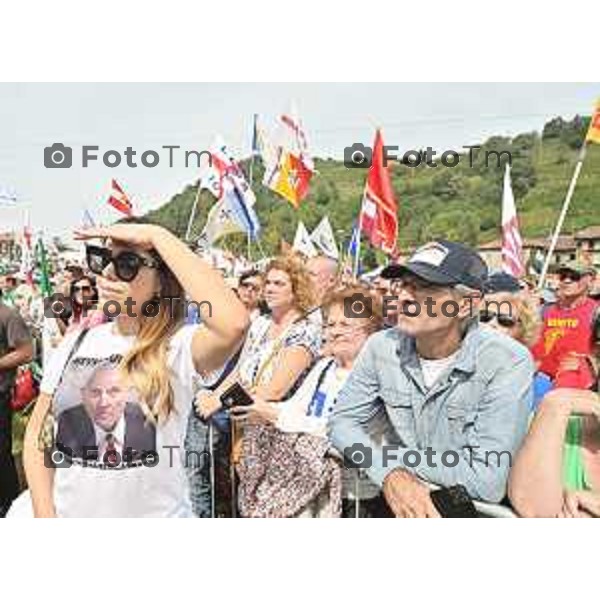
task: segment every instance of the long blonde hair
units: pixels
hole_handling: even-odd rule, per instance
[[[170,380],[171,373],[168,367],[167,359],[170,339],[184,322],[184,290],[172,272],[160,258],[156,252],[150,252],[159,263],[158,275],[160,280],[160,297],[153,299],[153,306],[159,310],[156,316],[140,316],[140,325],[134,345],[125,355],[119,367],[123,375],[127,377],[140,396],[140,406],[148,417],[154,420],[165,420],[174,409],[174,396]],[[139,218],[128,218],[119,222],[131,224],[142,224],[147,222]]]

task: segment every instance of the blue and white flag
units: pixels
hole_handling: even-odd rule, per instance
[[[228,215],[228,220],[234,222],[255,241],[258,237],[261,229],[256,213],[253,208],[256,198],[242,170],[221,137],[217,137],[211,151],[211,165],[205,168],[201,174],[200,187],[209,190],[222,204],[222,213]]]

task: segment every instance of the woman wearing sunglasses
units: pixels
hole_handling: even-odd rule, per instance
[[[541,325],[537,308],[533,302],[521,287],[517,279],[505,273],[493,273],[488,280],[484,302],[479,314],[480,322],[502,333],[506,334],[530,348],[538,339]]]
[[[98,295],[95,278],[90,276],[83,276],[72,281],[69,287],[69,304],[64,312],[59,315],[58,323],[62,333],[67,333],[71,330],[79,326],[83,318],[87,315],[88,311],[93,310],[98,301]]]
[[[246,311],[233,292],[226,287],[221,277],[174,235],[163,228],[134,219],[106,228],[93,228],[76,232],[77,237],[90,243],[87,249],[88,268],[96,274],[100,306],[115,319],[86,331],[83,338],[79,330],[67,335],[45,370],[41,394],[26,432],[24,460],[35,516],[67,516],[97,517],[192,516],[183,457],[183,441],[194,392],[192,383],[197,372],[203,378],[221,367],[240,345],[248,324]],[[39,440],[49,411],[54,417],[57,452],[45,452]],[[203,326],[184,325],[185,296],[199,304]],[[86,383],[95,368],[107,373],[90,387]],[[95,240],[106,240],[105,246]]]

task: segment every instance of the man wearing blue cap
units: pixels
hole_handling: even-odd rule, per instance
[[[375,334],[368,340],[337,400],[330,426],[330,436],[333,443],[354,466],[364,468],[369,477],[382,488],[388,504],[397,517],[439,517],[430,496],[430,484],[447,487],[461,484],[472,498],[497,503],[506,496],[506,483],[511,461],[526,432],[533,376],[533,362],[526,348],[508,337],[478,326],[477,315],[488,273],[487,267],[477,253],[463,245],[440,240],[420,247],[405,265],[390,265],[381,274],[391,281],[399,312],[397,326]],[[368,435],[369,423],[382,409],[387,415],[390,425],[388,439],[394,443],[386,445]]]

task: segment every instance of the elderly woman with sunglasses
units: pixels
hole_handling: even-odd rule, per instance
[[[239,492],[240,509],[244,516],[303,517],[328,517],[340,515],[342,486],[341,470],[336,460],[326,455],[329,445],[327,438],[327,424],[338,394],[344,384],[361,349],[369,336],[383,327],[381,303],[366,287],[355,285],[342,288],[327,295],[322,305],[325,328],[326,354],[314,363],[300,386],[287,402],[275,402],[257,398],[252,405],[231,409],[239,416],[246,415],[260,427],[259,443],[247,443],[244,448],[246,460],[242,471]],[[346,305],[357,298],[370,299],[371,309],[358,316],[347,313]]]
[[[40,396],[28,426],[25,439],[24,461],[35,516],[98,517],[192,516],[183,458],[184,436],[194,394],[193,380],[218,370],[240,345],[248,325],[247,312],[231,290],[226,287],[221,277],[176,237],[163,228],[135,219],[130,219],[107,228],[90,228],[76,233],[81,241],[103,240],[106,244],[87,247],[88,268],[97,275],[100,305],[114,317],[114,321],[67,335],[45,370]],[[113,388],[99,385],[93,403],[83,404],[81,395],[82,383],[90,371],[99,367],[115,370],[128,396],[115,406]],[[61,430],[55,430],[54,446],[45,449],[43,442],[49,415],[57,422],[62,413],[70,412],[68,438],[60,439]],[[186,296],[199,304],[203,326],[184,325]]]

